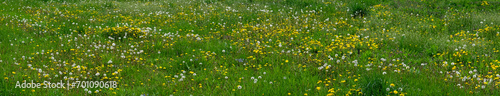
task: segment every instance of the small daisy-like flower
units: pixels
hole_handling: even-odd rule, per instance
[[[236,86],[239,88],[237,89],[242,89],[242,86],[240,85]]]

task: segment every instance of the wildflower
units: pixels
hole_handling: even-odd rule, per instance
[[[384,58],[379,59],[384,62],[387,60]]]
[[[320,90],[322,88],[320,87],[316,87],[317,90]]]
[[[110,60],[107,62],[108,64],[112,63],[112,60]]]
[[[396,85],[392,83],[391,82],[390,86],[393,87]]]
[[[393,92],[394,94],[398,94],[398,91],[394,90]]]
[[[238,85],[238,87],[237,85],[238,89],[242,89],[242,86]]]

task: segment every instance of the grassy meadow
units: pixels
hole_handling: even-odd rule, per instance
[[[425,96],[500,95],[500,1],[492,0],[483,1],[477,0],[0,0],[0,91],[0,95],[5,96],[46,95],[50,96],[69,95],[79,96],[83,95],[158,96],[214,95],[233,96],[250,96],[263,95],[267,96],[300,95],[318,96],[322,95],[335,96],[341,95],[392,96]],[[65,81],[117,81],[117,88],[15,88],[17,82],[32,82],[37,83]]]

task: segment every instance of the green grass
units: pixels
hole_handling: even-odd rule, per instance
[[[0,95],[172,95],[313,95],[363,95],[367,96],[400,95],[498,95],[500,59],[499,55],[500,25],[498,1],[462,0],[192,0],[188,1],[176,0],[104,0],[90,1],[68,0],[25,0],[11,1],[0,1],[0,67],[1,71]],[[118,81],[118,88],[75,88],[71,89],[15,88],[17,81],[41,83],[45,81],[76,81]]]

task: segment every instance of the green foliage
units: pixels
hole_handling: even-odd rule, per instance
[[[362,2],[357,2],[355,3],[350,3],[349,6],[351,14],[352,17],[354,18],[358,17],[360,18],[364,17],[369,14],[369,12],[368,7],[369,7],[366,3]]]
[[[388,87],[386,83],[386,80],[385,80],[383,75],[377,74],[372,74],[368,75],[365,75],[364,77],[364,81],[361,83],[362,87],[362,91],[364,94],[362,95],[369,96],[386,96],[388,93],[388,91],[386,91],[386,87],[387,89]]]

